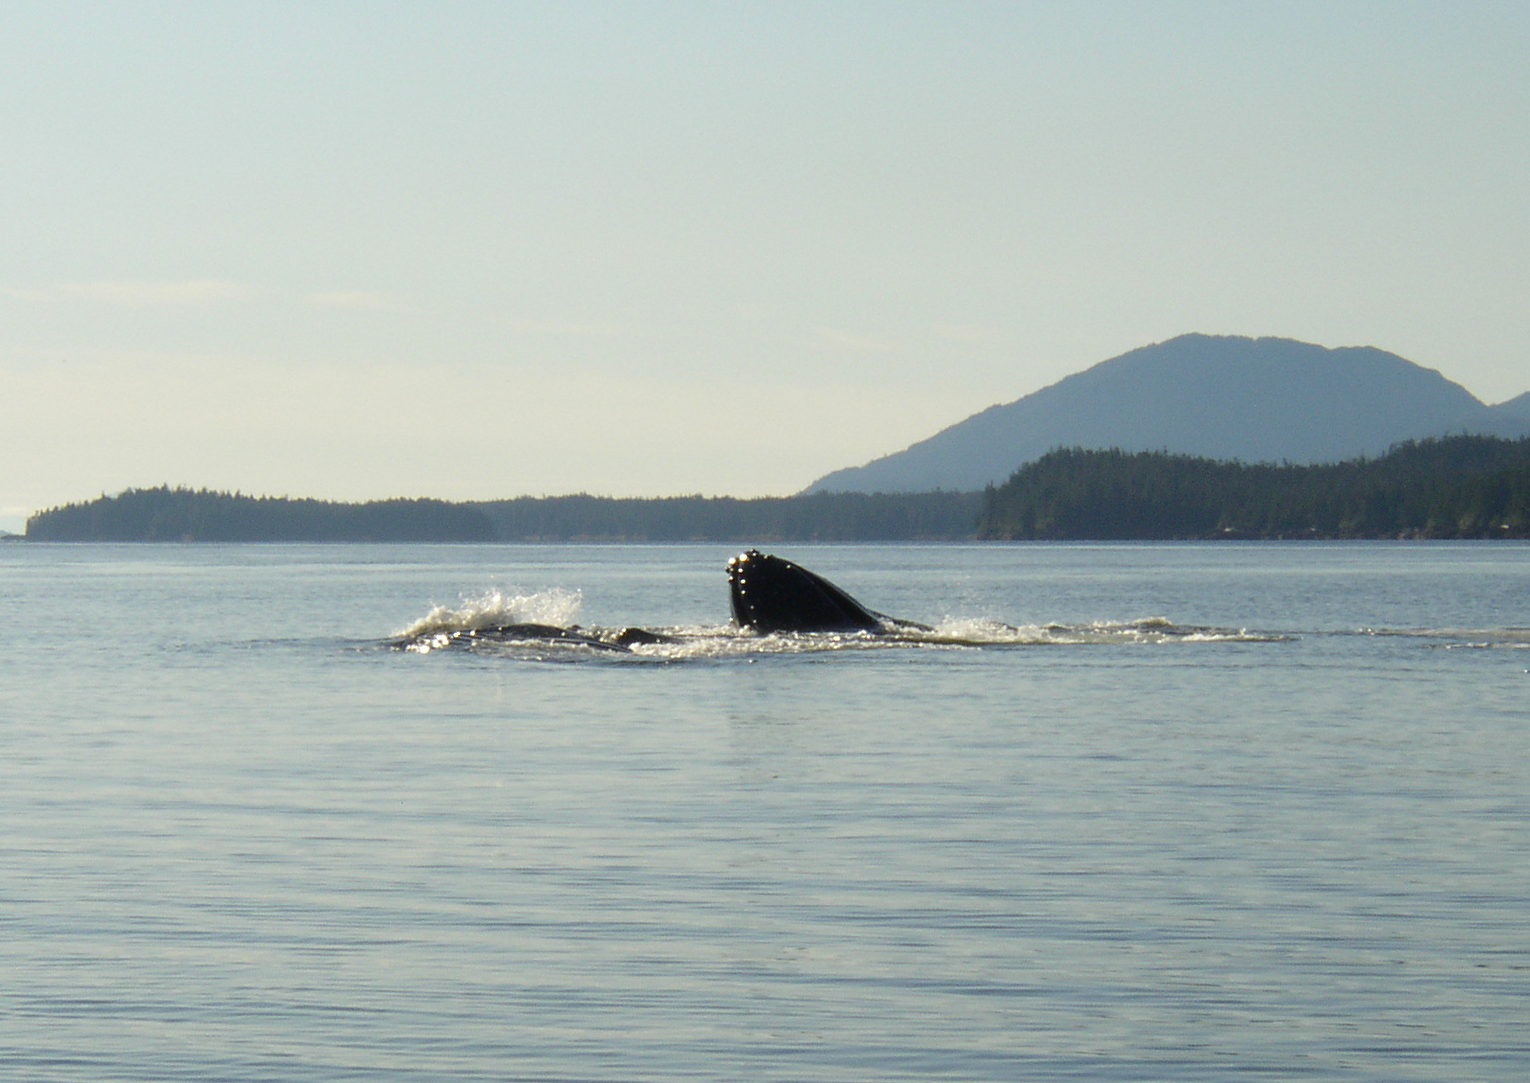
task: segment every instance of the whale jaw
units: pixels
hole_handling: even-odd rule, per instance
[[[736,625],[765,633],[782,632],[878,630],[884,627],[884,620],[831,582],[787,560],[751,549],[730,560],[727,566],[732,614]]]

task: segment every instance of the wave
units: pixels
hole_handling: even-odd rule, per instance
[[[1530,650],[1530,628],[1518,627],[1497,628],[1363,628],[1352,634],[1376,637],[1392,637],[1424,640],[1426,646],[1436,649],[1495,649]]]
[[[1165,617],[1158,616],[1126,621],[1099,621],[1082,624],[1059,624],[1018,626],[988,619],[947,618],[934,628],[934,638],[982,645],[1017,645],[1148,644],[1233,642],[1282,642],[1297,638],[1288,633],[1193,625],[1180,625]]]

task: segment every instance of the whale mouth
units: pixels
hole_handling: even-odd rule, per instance
[[[583,626],[573,622],[583,595],[560,589],[525,595],[494,591],[453,608],[441,605],[380,646],[422,654],[452,649],[488,656],[560,662],[597,657],[657,662],[906,648],[950,649],[1052,645],[1199,642],[1286,642],[1294,634],[1178,625],[1162,617],[1081,625],[1016,626],[993,620],[946,618],[934,626],[894,617],[870,609],[826,579],[786,559],[750,548],[727,562],[732,620],[728,623],[649,628],[634,626]]]
[[[946,618],[934,627],[872,611],[834,584],[788,560],[750,549],[727,562],[732,620],[728,623],[656,628],[584,626],[573,623],[582,595],[558,589],[529,595],[490,592],[455,609],[441,605],[384,644],[391,649],[424,654],[451,648],[482,656],[547,661],[571,661],[596,658],[663,663],[693,660],[913,648],[940,650],[1051,645],[1250,642],[1287,642],[1297,637],[1289,633],[1177,625],[1163,617],[1073,625],[1012,625],[993,620]]]
[[[733,620],[740,627],[763,633],[825,631],[860,631],[879,630],[894,622],[868,609],[836,585],[788,560],[750,549],[730,560],[727,566]]]

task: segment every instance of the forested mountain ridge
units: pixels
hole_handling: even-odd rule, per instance
[[[981,501],[980,492],[883,495],[845,494],[746,499],[692,496],[649,499],[587,496],[530,497],[473,503],[452,503],[436,500],[389,500],[357,504],[163,487],[131,490],[37,513],[28,520],[26,538],[33,541],[232,542],[741,541],[905,541],[971,539]]]
[[[232,542],[253,541],[294,542],[419,542],[495,540],[495,526],[482,512],[468,506],[430,499],[402,499],[349,503],[279,497],[252,497],[244,494],[165,487],[127,490],[117,495],[57,507],[34,514],[27,521],[26,539],[42,541],[154,542],[159,541]]]
[[[1059,449],[1021,468],[1004,485],[987,489],[977,537],[1004,540],[1308,538],[1530,538],[1530,438],[1511,441],[1487,437],[1461,436],[1403,443],[1381,458],[1320,465],[1253,465],[1157,452]]]
[[[1530,439],[1457,436],[1402,443],[1380,458],[1321,465],[1254,465],[1158,452],[1056,449],[982,493],[824,494],[777,498],[679,497],[644,499],[580,495],[466,503],[432,500],[395,500],[348,504],[170,488],[138,489],[43,511],[28,519],[27,541],[370,542],[616,542],[953,541],[973,539],[1530,538]]]
[[[526,541],[630,541],[653,542],[714,541],[774,542],[779,541],[927,541],[971,539],[981,504],[980,492],[930,492],[898,494],[828,493],[780,497],[741,498],[689,496],[657,498],[618,498],[589,496],[527,497],[476,504],[495,524],[500,539]]]
[[[1400,441],[1467,432],[1516,438],[1530,433],[1530,393],[1492,408],[1436,371],[1373,347],[1329,348],[1288,339],[1190,334],[1111,358],[1016,401],[989,408],[893,455],[824,476],[805,491],[913,492],[934,489],[976,489],[1000,483],[1021,466],[1058,447],[1117,448],[1127,451],[1164,451],[1227,461],[1317,463],[1380,455]]]

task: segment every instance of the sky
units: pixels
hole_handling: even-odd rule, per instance
[[[0,2],[0,529],[19,531],[32,510],[160,484],[344,500],[424,495],[457,500],[568,493],[777,495],[906,446],[995,403],[1012,401],[1108,357],[1185,332],[1281,336],[1333,346],[1374,345],[1440,371],[1491,404],[1530,388],[1530,4],[1345,0],[1219,3],[755,2],[110,2]]]

